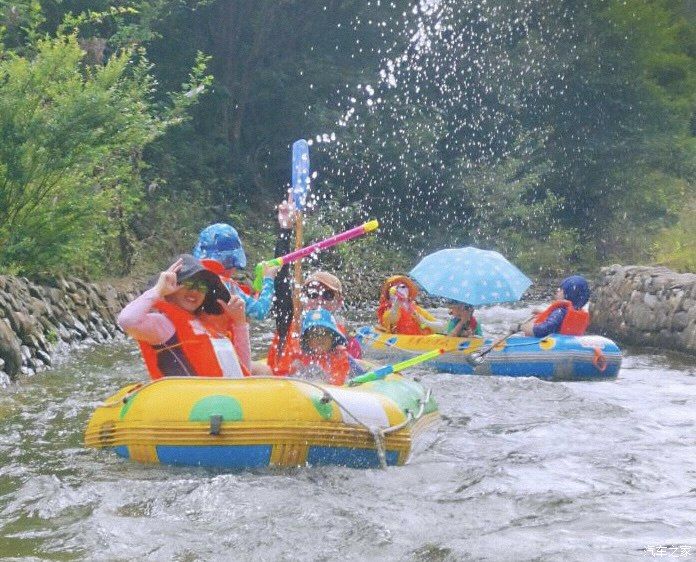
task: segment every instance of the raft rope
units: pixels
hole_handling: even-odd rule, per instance
[[[383,428],[376,426],[369,426],[361,420],[324,387],[311,381],[289,377],[267,376],[252,376],[234,380],[285,380],[289,382],[305,384],[319,390],[322,394],[321,402],[326,404],[332,401],[343,411],[368,432],[373,438],[381,469],[387,469],[386,450],[386,435],[401,430],[410,423],[419,419],[423,415],[425,408],[431,397],[431,389],[427,388],[424,399],[418,399],[419,409],[416,415],[409,409],[405,409],[406,419],[400,423],[389,427]],[[102,407],[111,407],[125,404],[133,396],[143,390],[159,382],[174,379],[184,379],[189,380],[193,377],[165,377],[160,379],[149,381],[145,383],[138,383],[121,398],[110,402],[103,402]],[[221,377],[194,377],[198,379],[220,380]]]

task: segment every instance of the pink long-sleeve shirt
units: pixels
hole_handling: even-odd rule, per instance
[[[171,320],[161,313],[153,310],[154,303],[162,297],[153,288],[148,290],[124,307],[117,319],[119,326],[129,335],[135,339],[153,345],[160,345],[170,340],[175,333],[175,327]],[[251,370],[251,356],[248,324],[246,322],[233,324],[233,331],[234,347],[241,362],[247,369]]]

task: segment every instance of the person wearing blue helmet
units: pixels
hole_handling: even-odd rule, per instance
[[[264,271],[262,289],[255,299],[250,288],[237,282],[233,278],[235,271],[246,267],[247,259],[238,232],[231,225],[224,223],[214,223],[201,231],[198,241],[193,250],[193,255],[200,260],[203,266],[220,276],[230,293],[237,295],[244,301],[246,316],[260,321],[266,318],[272,306],[274,290],[274,277],[279,269],[272,267],[265,267]]]
[[[556,292],[555,301],[531,321],[519,327],[526,335],[541,338],[553,333],[568,335],[583,335],[589,326],[590,320],[589,314],[583,307],[588,303],[591,292],[588,282],[583,276],[573,275],[563,280]]]
[[[301,351],[293,358],[293,366],[298,370],[305,368],[318,368],[328,383],[336,385],[342,385],[351,371],[351,363],[349,354],[346,347],[347,338],[339,328],[333,315],[327,310],[323,308],[316,308],[303,313],[300,340]]]

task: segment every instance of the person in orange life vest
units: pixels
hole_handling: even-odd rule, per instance
[[[563,280],[556,292],[556,300],[533,320],[519,327],[526,335],[541,338],[553,333],[568,335],[583,335],[590,323],[589,313],[583,309],[590,297],[590,289],[587,280],[579,275],[574,275]]]
[[[393,333],[415,335],[425,335],[433,333],[432,328],[427,323],[436,321],[433,317],[415,303],[419,290],[415,283],[409,278],[404,275],[397,275],[389,277],[383,284],[380,295],[380,300],[377,311],[378,323],[388,332]]]
[[[244,302],[238,297],[230,295],[218,276],[207,270],[191,255],[183,254],[165,271],[160,274],[155,285],[126,306],[119,315],[118,322],[122,329],[139,342],[151,378],[156,379],[165,376],[215,376],[240,377],[249,373],[250,353],[249,335],[244,310]],[[213,326],[210,319],[223,316],[228,330],[224,332]]]
[[[343,385],[351,370],[351,362],[349,353],[345,346],[347,339],[338,327],[332,314],[326,309],[319,308],[306,311],[303,315],[300,342],[301,352],[293,361],[294,374],[311,374],[312,370],[319,370],[323,380],[334,385]]]
[[[231,225],[223,223],[217,223],[208,226],[200,232],[198,241],[193,250],[193,255],[200,260],[203,266],[220,276],[230,293],[238,296],[244,301],[246,316],[261,321],[267,317],[272,305],[274,289],[273,280],[279,268],[264,266],[262,288],[258,296],[252,296],[252,289],[247,285],[241,284],[233,279],[234,271],[246,268],[247,260],[238,232]]]
[[[352,346],[353,339],[348,338],[345,326],[337,321],[336,314],[343,304],[342,285],[337,277],[325,271],[316,271],[308,276],[303,284],[300,299],[303,318],[309,313],[316,310],[322,310],[330,314],[337,330],[345,340],[344,344],[350,356],[356,358],[361,358],[361,349],[359,344]],[[292,299],[283,307],[283,302],[277,296],[276,307],[285,314],[276,313],[277,330],[269,350],[267,362],[273,373],[277,375],[291,375],[296,369],[291,365],[298,360],[302,363],[306,363],[309,358],[303,357],[305,352],[301,345],[301,330],[297,331],[292,322]],[[288,323],[284,339],[281,339],[280,327],[283,321]]]
[[[292,282],[289,265],[283,265],[275,279],[275,300],[273,309],[276,320],[276,332],[268,352],[267,363],[274,375],[286,376],[292,373],[291,362],[303,353],[300,344],[300,333],[299,318],[296,326],[293,320]],[[342,285],[337,277],[325,271],[317,271],[306,277],[302,287],[300,302],[303,311],[319,308],[323,308],[336,315],[344,304]],[[295,218],[295,210],[290,193],[288,199],[282,202],[278,208],[279,235],[276,243],[275,256],[281,256],[290,252],[292,236],[292,228]],[[361,353],[359,343],[353,338],[349,338],[347,346],[354,357],[359,358]],[[346,328],[337,322],[338,329],[346,336]]]

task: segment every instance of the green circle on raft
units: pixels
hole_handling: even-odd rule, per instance
[[[323,395],[319,396],[312,396],[311,399],[312,403],[317,411],[323,419],[330,419],[332,415],[333,411],[333,407],[332,402],[322,402]]]
[[[220,395],[206,397],[196,402],[191,410],[189,417],[189,421],[209,421],[211,416],[216,415],[221,415],[224,421],[239,421],[243,419],[243,414],[241,404],[234,397]]]

